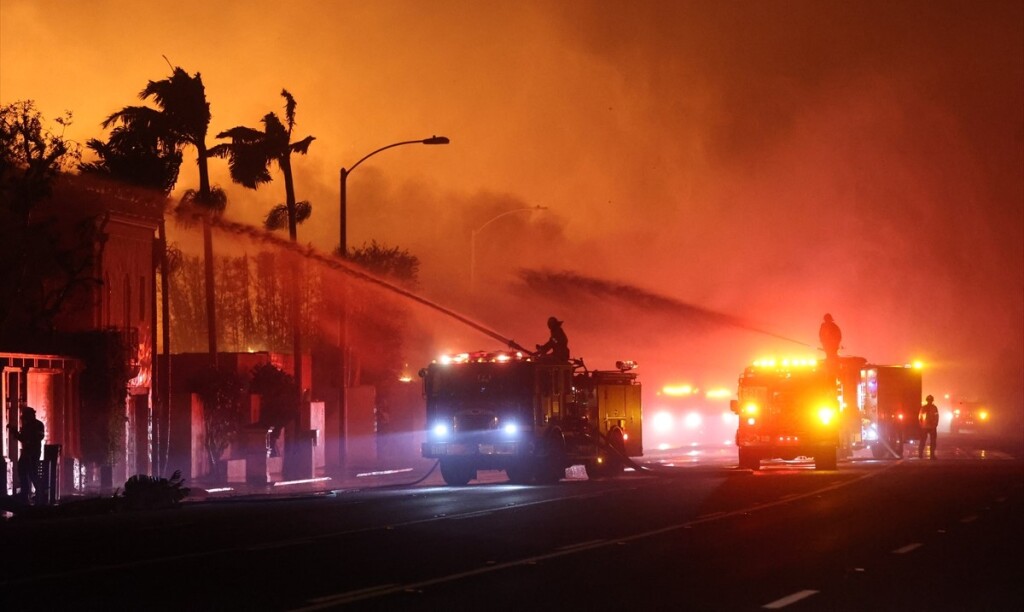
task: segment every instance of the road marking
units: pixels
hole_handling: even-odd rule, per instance
[[[978,517],[977,515],[970,515],[961,519],[960,520],[961,523],[970,523],[975,521],[979,518]]]
[[[782,500],[760,503],[750,507],[726,512],[705,518],[697,518],[690,521],[611,540],[600,540],[576,545],[570,549],[561,549],[527,558],[492,564],[453,574],[426,579],[418,582],[394,586],[367,594],[356,591],[338,594],[336,599],[332,599],[330,604],[315,603],[293,610],[293,612],[317,610],[342,604],[409,591],[417,591],[428,587],[489,573],[517,567],[535,565],[540,562],[559,558],[590,550],[611,546],[620,545],[633,541],[658,536],[663,534],[690,528],[694,525],[702,524],[736,516],[741,516],[756,511],[787,504],[793,501],[818,496],[822,493],[836,490],[877,476],[896,467],[899,463],[894,463],[879,470],[866,473],[851,480],[838,482],[823,488]],[[799,598],[801,599],[817,592],[811,591]]]
[[[589,541],[583,542],[567,545],[560,547],[556,548],[556,550],[563,551],[570,551],[578,548],[589,547],[601,543],[605,541],[604,539],[596,539]]]
[[[474,519],[479,517],[486,516],[493,514],[493,511],[488,510],[486,511],[480,511],[476,512],[457,515],[447,517],[448,520],[457,521],[470,519]]]
[[[780,609],[818,593],[816,590],[802,590],[764,605],[762,609]]]
[[[395,585],[394,583],[389,583],[365,588],[345,594],[346,596],[358,594],[367,595],[371,595],[378,591],[388,590],[392,589]],[[339,598],[339,595],[331,595],[329,596],[321,597],[308,600],[309,602],[322,605],[325,604],[335,604]]]
[[[892,551],[893,554],[905,554],[917,549],[923,545],[920,543],[912,543]]]

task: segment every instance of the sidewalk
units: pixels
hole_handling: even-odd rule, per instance
[[[311,478],[294,480],[276,480],[266,484],[239,482],[217,484],[201,481],[186,484],[190,489],[190,494],[182,503],[196,503],[221,500],[301,497],[326,494],[344,490],[351,491],[387,487],[408,486],[423,481],[434,484],[443,484],[433,460],[416,459],[402,462],[395,462],[388,465],[354,466],[347,469],[320,470],[321,474]]]

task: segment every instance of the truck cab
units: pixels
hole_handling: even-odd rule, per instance
[[[762,460],[777,459],[791,460],[802,456],[813,457],[816,469],[835,469],[839,450],[846,433],[840,389],[836,374],[814,359],[775,360],[759,360],[745,370],[739,381],[737,399],[731,402],[731,408],[739,417],[736,439],[740,467],[757,470]]]
[[[482,351],[445,356],[421,370],[426,401],[427,438],[422,447],[423,457],[439,459],[442,476],[449,485],[464,485],[476,478],[478,469],[504,470],[511,481],[519,483],[551,483],[562,479],[568,466],[582,462],[591,477],[611,476],[620,471],[626,457],[642,455],[640,387],[635,374],[624,367],[616,371],[586,371],[581,362],[557,362],[533,357],[520,351]]]

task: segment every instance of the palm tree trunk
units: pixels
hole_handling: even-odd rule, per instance
[[[156,476],[163,476],[168,460],[169,453],[170,391],[170,324],[169,265],[167,254],[166,225],[162,216],[159,226],[161,284],[161,320],[162,357],[158,372],[158,403],[160,412],[158,422],[158,437],[156,447]]]
[[[293,352],[295,361],[294,372],[298,388],[298,398],[300,410],[304,399],[301,330],[301,294],[302,282],[300,276],[302,271],[301,261],[297,260],[293,263],[291,312],[293,343]],[[287,153],[280,161],[280,166],[285,180],[286,196],[286,204],[288,212],[289,235],[292,242],[297,242],[297,227],[293,179],[290,164],[290,158]]]
[[[218,350],[217,345],[217,326],[216,315],[212,237],[212,232],[209,222],[204,218],[203,227],[205,289],[208,335],[208,349],[212,366],[216,367]],[[196,144],[197,150],[197,161],[199,169],[199,199],[204,204],[209,204],[211,200],[211,192],[209,178],[207,150],[204,142],[201,138]]]

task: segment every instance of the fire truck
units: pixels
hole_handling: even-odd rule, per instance
[[[861,371],[861,379],[858,391],[858,404],[864,424],[863,435],[866,446],[870,448],[875,458],[898,458],[903,456],[905,443],[919,439],[920,433],[918,414],[921,405],[922,383],[921,368],[907,365],[865,365]]]
[[[478,470],[504,470],[511,482],[549,484],[562,479],[568,466],[583,464],[590,478],[613,477],[621,472],[628,457],[642,456],[641,389],[633,362],[616,362],[616,370],[588,371],[581,360],[556,362],[521,351],[480,351],[444,356],[420,371],[426,402],[427,439],[422,445],[422,456],[439,460],[441,475],[447,484],[461,487],[477,477]]]
[[[830,363],[813,359],[761,360],[746,368],[739,380],[737,399],[731,401],[731,408],[739,417],[736,439],[740,467],[757,470],[762,460],[813,457],[816,469],[836,469],[838,459],[850,456],[855,449],[870,448],[875,458],[902,457],[904,442],[916,438],[916,420],[921,394],[920,367],[870,365],[862,357],[841,357]]]

